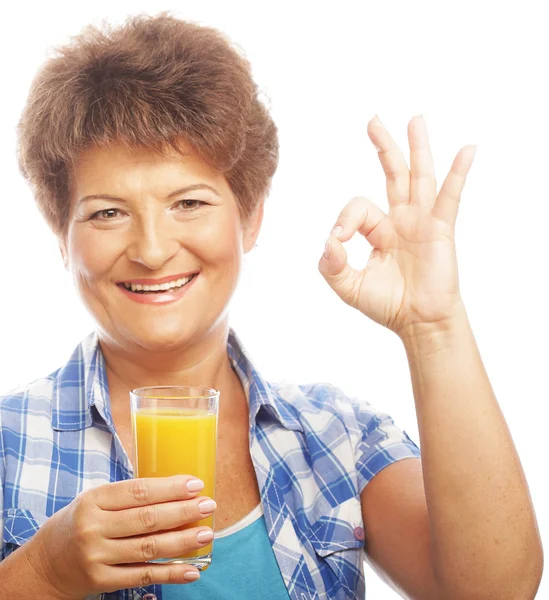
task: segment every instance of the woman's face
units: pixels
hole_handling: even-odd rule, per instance
[[[146,150],[130,151],[117,144],[105,149],[95,147],[87,150],[81,155],[72,173],[70,213],[66,237],[61,241],[63,255],[85,305],[97,321],[102,337],[123,348],[166,349],[197,340],[222,322],[230,299],[237,285],[243,254],[253,247],[262,220],[262,205],[243,227],[236,200],[222,173],[211,168],[184,144],[185,157],[172,150],[161,157]]]

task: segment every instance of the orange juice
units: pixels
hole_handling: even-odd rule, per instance
[[[140,408],[134,413],[135,465],[135,476],[140,477],[163,477],[181,474],[194,476],[202,480],[206,486],[199,494],[214,498],[216,454],[216,414],[201,409],[171,408]],[[203,556],[212,552],[212,543],[198,550],[192,551],[178,558],[190,558]],[[182,529],[199,526],[210,526],[213,530],[213,515],[199,521],[186,525]]]

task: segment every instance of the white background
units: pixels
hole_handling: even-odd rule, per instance
[[[85,25],[106,18],[116,23],[129,14],[173,10],[176,15],[222,29],[248,54],[258,83],[268,97],[280,134],[281,154],[258,246],[250,256],[232,310],[232,322],[266,378],[329,381],[386,409],[417,442],[418,436],[406,357],[398,337],[342,303],[323,281],[316,268],[324,243],[341,207],[354,195],[366,195],[387,210],[382,171],[366,133],[366,122],[377,112],[406,152],[406,124],[415,113],[423,112],[429,129],[439,184],[459,147],[477,142],[477,154],[462,201],[456,230],[461,289],[484,361],[522,459],[545,540],[549,534],[549,496],[547,485],[548,322],[547,265],[549,96],[546,84],[549,49],[542,2],[383,2],[341,1],[325,7],[319,2],[276,2],[101,0],[85,3],[50,0],[46,3],[12,3],[3,10],[1,107],[0,114],[1,213],[0,390],[4,391],[52,371],[65,361],[78,342],[94,325],[79,303],[60,258],[55,239],[41,219],[15,163],[15,127],[32,78],[50,46],[63,43]],[[398,597],[368,570],[368,599],[376,600]],[[348,243],[353,264],[364,265],[370,252],[364,239]],[[544,582],[537,598],[549,598],[549,584]]]

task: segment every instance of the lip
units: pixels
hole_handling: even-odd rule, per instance
[[[198,274],[198,271],[193,271],[191,272],[183,273],[176,275],[167,276],[162,278],[154,279],[134,279],[121,281],[117,281],[116,284],[120,286],[125,283],[128,284],[132,283],[138,285],[159,285],[165,283],[169,283],[189,276]]]
[[[172,291],[168,291],[157,294],[140,294],[132,292],[124,287],[124,285],[116,285],[126,297],[137,303],[150,305],[157,304],[163,304],[161,305],[172,303],[180,299],[189,289],[193,287],[194,283],[198,277],[198,272],[189,282],[179,289]],[[139,280],[142,281],[161,281],[159,280]],[[173,280],[173,278],[165,281],[166,282]]]

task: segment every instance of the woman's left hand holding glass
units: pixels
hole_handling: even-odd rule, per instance
[[[422,116],[416,116],[409,122],[410,169],[391,136],[377,117],[368,123],[368,135],[377,149],[386,177],[389,210],[388,215],[366,197],[354,197],[340,213],[327,242],[325,252],[319,263],[319,270],[332,288],[344,301],[375,321],[392,330],[403,339],[426,325],[440,328],[453,319],[461,306],[454,234],[460,197],[475,154],[476,146],[465,146],[459,151],[445,180],[438,193],[433,164],[425,122]],[[353,269],[348,263],[343,243],[349,240],[358,230],[373,247],[368,264],[361,270]]]

